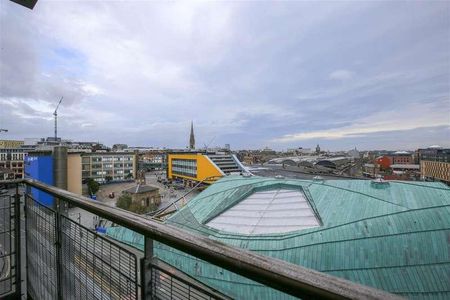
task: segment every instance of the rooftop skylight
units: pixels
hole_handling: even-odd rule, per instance
[[[304,193],[300,190],[294,190],[282,188],[272,190],[255,192],[205,224],[211,227],[219,230],[243,234],[261,234],[282,233],[310,228],[320,226],[320,223]]]

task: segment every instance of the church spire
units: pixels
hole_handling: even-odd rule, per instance
[[[193,121],[191,121],[191,129],[190,133],[189,146],[190,149],[195,149],[195,141],[194,132],[193,125]]]

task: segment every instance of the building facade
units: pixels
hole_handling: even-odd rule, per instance
[[[394,153],[394,154],[390,156],[392,161],[391,164],[400,165],[407,165],[414,164],[413,154],[405,151],[398,151]]]
[[[164,151],[158,150],[151,150],[139,153],[138,154],[139,170],[162,170],[166,168],[166,154]]]
[[[25,151],[20,148],[0,148],[0,168],[10,169],[14,174],[14,178],[19,179],[24,177],[24,163]]]
[[[431,180],[436,181],[436,180],[445,182],[450,185],[450,164],[449,162],[445,162],[433,161],[422,160],[420,163],[421,177],[426,180]]]
[[[131,196],[132,202],[143,207],[156,209],[161,202],[161,197],[159,193],[159,188],[143,184],[139,184],[134,187],[132,187],[122,192]]]
[[[53,155],[51,151],[34,151],[29,153],[25,157],[25,177],[28,178],[36,179],[44,183],[51,185],[55,185],[54,166],[54,162]],[[31,188],[31,193],[34,199],[38,201],[42,204],[51,207],[54,205],[54,200],[52,196],[42,191],[38,190],[34,188]]]
[[[52,151],[48,150],[44,151],[33,151],[29,152],[25,159],[25,173],[27,177],[37,179],[41,181],[67,190],[77,194],[83,194],[83,188],[88,179],[92,179],[101,184],[117,181],[133,180],[136,176],[136,156],[134,153],[102,152],[67,152],[67,148],[63,147],[55,147]],[[53,202],[43,195],[36,195],[36,199],[43,199],[46,205]],[[59,152],[62,148],[65,154],[62,156],[54,154]],[[57,184],[62,181],[62,185]]]
[[[82,181],[84,181],[91,178],[100,183],[105,183],[113,181],[120,181],[134,179],[136,176],[137,165],[136,160],[136,154],[128,152],[92,152],[90,153],[78,153],[81,157],[81,167],[82,171],[81,175]],[[75,153],[70,155],[76,155]]]
[[[232,154],[208,153],[169,153],[167,156],[167,178],[170,180],[180,179],[187,185],[191,186],[199,182],[211,183],[216,181],[220,177],[233,173],[240,173],[245,172],[245,169],[236,157]]]
[[[420,163],[420,167],[421,177],[426,180],[442,181],[450,185],[450,148],[445,149],[441,148],[430,148],[426,149],[418,149],[418,155]]]

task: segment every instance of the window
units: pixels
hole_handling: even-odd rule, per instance
[[[172,173],[176,175],[181,175],[193,177],[197,177],[197,162],[196,160],[188,159],[173,159],[172,162]]]

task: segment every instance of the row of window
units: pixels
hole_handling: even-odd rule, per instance
[[[23,168],[23,163],[21,162],[0,162],[0,167],[7,168]]]
[[[421,160],[429,161],[444,162],[450,162],[450,155],[441,155],[437,156],[431,155],[422,155],[421,158]]]
[[[100,177],[98,178],[94,178],[93,177],[94,181],[101,183],[105,183],[107,181],[104,178]],[[123,176],[115,176],[111,179],[116,180],[123,180],[126,178]]]
[[[123,156],[119,157],[92,157],[92,161],[95,162],[105,162],[122,161],[132,161],[134,157],[130,156],[121,157]],[[83,163],[89,163],[89,157],[85,157],[84,159],[83,157]]]
[[[112,176],[113,178],[120,177],[124,178],[123,177],[128,175],[129,174],[133,174],[133,171],[131,170],[121,170],[113,172],[111,171],[92,171],[94,172],[87,171],[83,171],[82,173],[82,177],[83,179],[93,177],[101,177]]]
[[[173,159],[172,162],[172,166],[175,167],[184,167],[194,169],[198,168],[197,167],[197,162],[196,160],[186,159]]]
[[[195,160],[181,159],[173,159],[172,162],[172,173],[175,175],[181,175],[193,177],[197,177],[197,161]]]
[[[92,169],[112,169],[114,165],[114,168],[132,168],[133,166],[133,164],[126,163],[124,164],[102,164],[92,164]],[[89,170],[89,166],[87,165],[83,165],[83,170]]]
[[[12,160],[16,161],[19,160],[23,160],[24,158],[24,154],[22,153],[1,153],[0,155],[0,159],[1,161]]]

